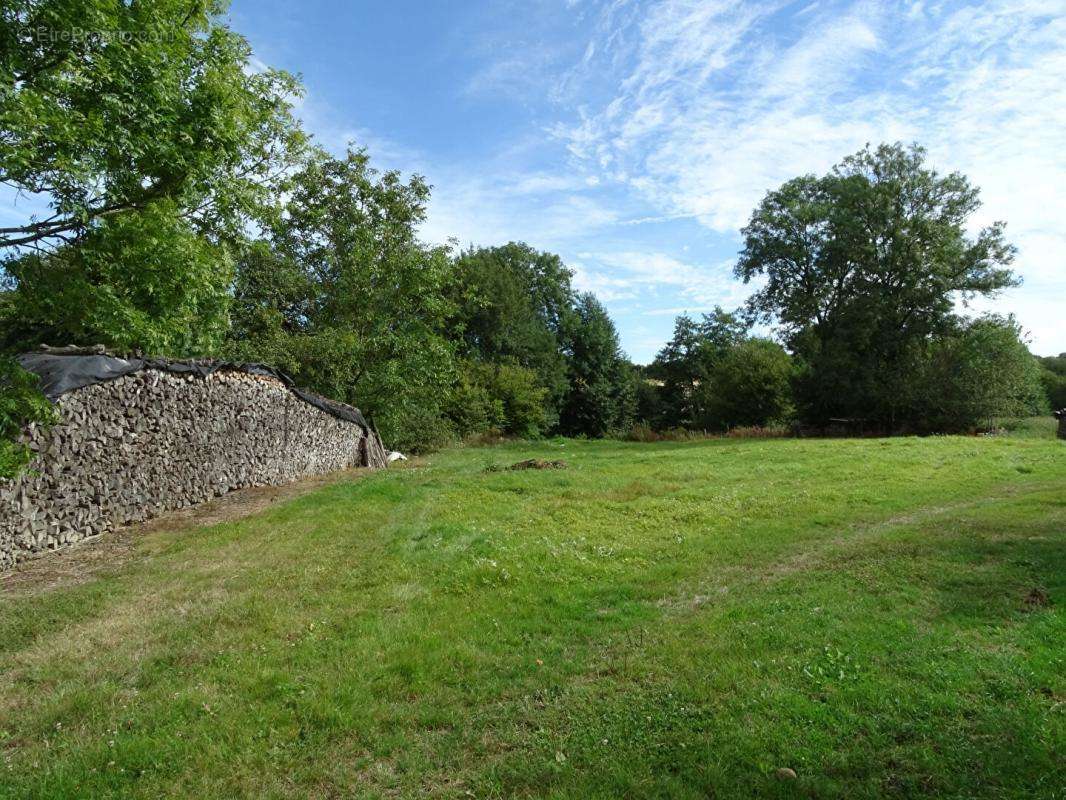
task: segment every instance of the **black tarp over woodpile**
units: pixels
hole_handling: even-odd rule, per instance
[[[359,425],[366,434],[370,433],[369,425],[359,410],[353,407],[296,387],[287,375],[266,365],[255,363],[239,363],[216,360],[146,358],[140,357],[120,357],[103,352],[101,348],[86,349],[64,348],[25,353],[17,357],[18,363],[26,370],[38,376],[41,391],[53,402],[66,393],[84,387],[113,380],[117,378],[144,370],[154,370],[178,374],[193,374],[202,377],[221,370],[226,370],[271,377],[279,381],[300,399],[335,417]]]

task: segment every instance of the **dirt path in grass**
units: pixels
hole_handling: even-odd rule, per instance
[[[95,536],[66,548],[38,553],[20,562],[9,572],[0,572],[0,597],[13,598],[34,595],[86,582],[102,571],[113,571],[137,557],[138,551],[153,534],[178,528],[193,530],[243,518],[259,513],[277,503],[292,500],[330,484],[360,478],[369,472],[364,467],[308,477],[286,485],[254,487],[236,490],[211,501],[166,513],[148,522],[121,528],[106,534]]]

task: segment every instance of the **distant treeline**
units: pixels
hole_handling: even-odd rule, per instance
[[[821,177],[802,176],[769,193],[751,216],[735,275],[759,287],[743,309],[678,320],[673,338],[649,367],[635,367],[623,356],[614,324],[594,296],[575,292],[561,258],[520,243],[460,250],[419,241],[430,189],[423,178],[373,170],[365,152],[353,146],[341,157],[327,152],[301,129],[291,108],[302,89],[296,77],[254,65],[247,41],[220,22],[224,3],[24,0],[0,15],[0,181],[17,192],[46,200],[49,210],[0,231],[4,281],[0,295],[0,435],[0,474],[10,474],[28,455],[11,444],[22,423],[49,417],[31,379],[16,369],[9,355],[42,344],[104,344],[118,351],[265,361],[291,374],[301,385],[362,407],[391,445],[416,451],[474,434],[600,436],[624,432],[633,424],[715,430],[796,420],[815,426],[852,418],[887,431],[964,431],[997,416],[1033,413],[1065,403],[1063,359],[1034,360],[1011,317],[963,318],[955,302],[1014,285],[1013,252],[998,223],[968,237],[965,224],[979,205],[977,190],[960,174],[938,175],[926,165],[921,148],[892,145],[864,149]],[[57,35],[74,28],[100,31],[94,38]],[[771,325],[776,341],[750,335]],[[136,38],[107,35],[130,30],[153,34]]]

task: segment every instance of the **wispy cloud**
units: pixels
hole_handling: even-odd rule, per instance
[[[618,222],[619,211],[590,191],[584,181],[534,172],[514,172],[474,176],[443,170],[433,173],[434,189],[427,221],[420,232],[428,241],[440,242],[453,237],[463,244],[493,245],[513,240],[525,241],[541,249],[564,249],[571,240],[591,235]]]
[[[666,294],[676,299],[683,299],[693,311],[719,304],[729,307],[740,305],[749,290],[731,276],[731,261],[701,265],[689,263],[663,252],[630,250],[609,252],[580,252],[575,263],[575,286],[582,291],[591,291],[606,301],[640,298],[645,300]]]

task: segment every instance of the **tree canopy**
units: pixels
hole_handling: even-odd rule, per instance
[[[486,362],[510,363],[533,371],[544,390],[545,422],[551,428],[557,423],[561,404],[567,389],[567,362],[563,352],[564,324],[574,301],[570,272],[557,255],[538,251],[526,244],[512,242],[501,246],[472,248],[461,253],[456,260],[451,296],[453,302],[452,329],[457,332],[463,356]]]
[[[787,345],[803,361],[805,378],[797,386],[802,413],[813,422],[837,416],[867,418],[891,426],[900,424],[901,402],[915,354],[953,323],[955,300],[990,294],[1019,282],[1009,268],[1015,249],[1004,239],[1004,224],[996,223],[968,236],[967,223],[980,206],[979,191],[960,173],[941,175],[927,165],[923,148],[896,144],[867,148],[845,159],[824,176],[803,175],[766,194],[743,231],[744,246],[734,273],[746,282],[759,278],[766,282],[751,297],[747,306],[754,319],[776,322]]]
[[[377,173],[364,151],[351,150],[340,159],[318,149],[288,181],[284,212],[276,214],[263,239],[245,248],[238,261],[232,330],[228,350],[235,357],[264,360],[282,367],[302,383],[329,396],[355,404],[380,420],[385,434],[403,442],[404,428],[415,416],[440,415],[440,399],[454,379],[453,344],[442,333],[452,307],[445,294],[453,273],[447,249],[421,245],[415,229],[423,220],[430,187],[417,175],[405,181],[395,172]]]
[[[3,344],[9,351],[46,343],[105,344],[117,349],[174,355],[207,355],[218,352],[227,327],[233,254],[248,225],[275,206],[283,177],[304,148],[305,137],[290,113],[290,100],[301,90],[297,81],[285,72],[255,69],[247,42],[219,21],[222,3],[182,0],[119,3],[108,0],[21,0],[5,5],[0,18],[0,183],[47,204],[49,211],[0,230],[4,275]]]
[[[560,428],[563,433],[600,437],[612,431],[622,431],[633,418],[636,402],[633,370],[622,352],[616,328],[602,304],[590,292],[579,295],[564,326],[565,350],[568,357],[568,389],[561,411]]]
[[[300,91],[299,83],[284,71],[255,69],[247,41],[218,21],[224,6],[219,0],[156,0],[128,3],[111,0],[16,0],[4,4],[0,23],[0,182],[19,191],[44,198],[51,210],[21,224],[0,228],[0,249],[20,246],[47,251],[77,242],[103,220],[143,209],[161,199],[173,200],[181,216],[199,230],[233,234],[259,203],[271,201],[291,150],[301,147],[303,139],[289,112],[290,99]]]
[[[661,427],[706,427],[707,419],[703,403],[708,397],[707,391],[697,392],[697,388],[708,383],[711,372],[719,360],[732,348],[744,340],[749,325],[737,314],[728,312],[717,306],[710,314],[703,314],[697,322],[685,313],[676,318],[672,337],[660,351],[648,371],[649,376],[662,382],[661,405],[652,423]]]

